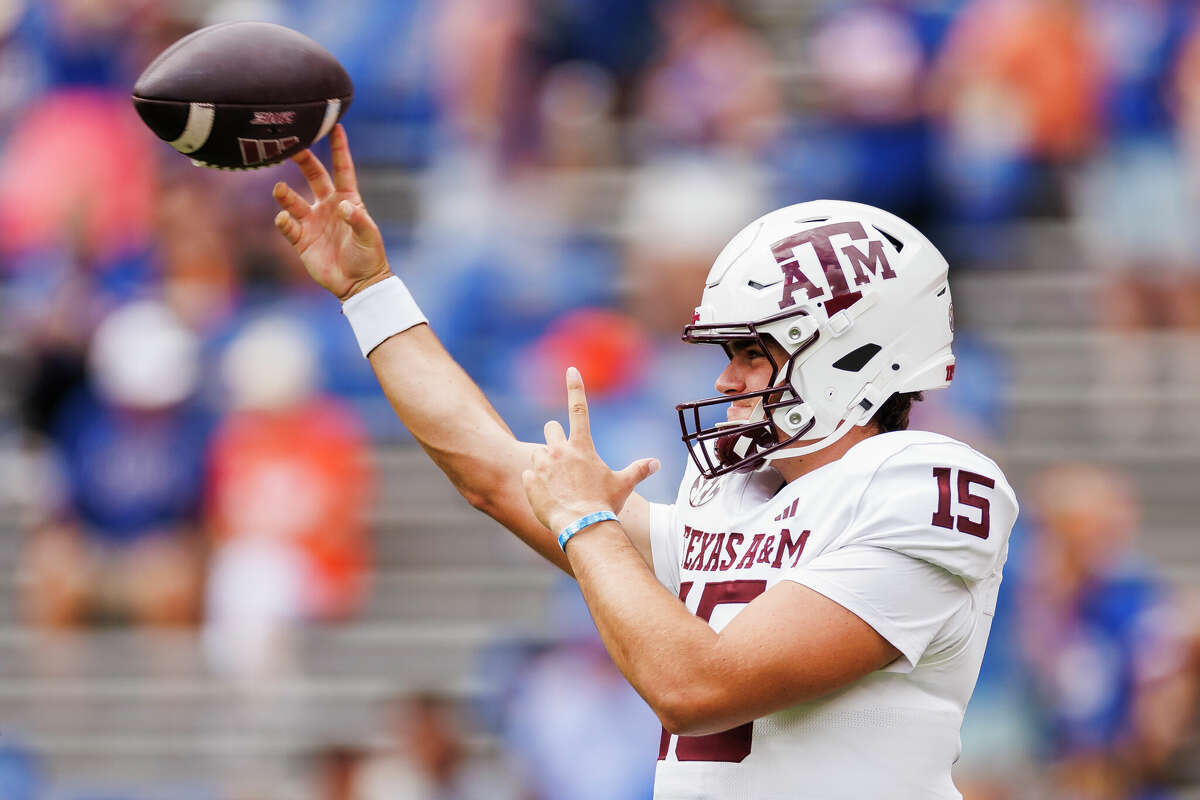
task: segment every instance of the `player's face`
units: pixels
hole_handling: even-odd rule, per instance
[[[766,352],[757,340],[743,340],[732,343],[729,348],[730,361],[715,382],[715,389],[722,394],[729,395],[763,390],[769,385],[776,365],[785,363],[787,357],[786,350],[768,340]],[[735,400],[727,410],[727,420],[747,419],[758,402],[757,397]]]

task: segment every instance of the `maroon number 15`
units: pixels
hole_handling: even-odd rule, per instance
[[[990,502],[987,497],[971,493],[972,485],[979,485],[991,489],[995,487],[995,479],[964,470],[957,470],[957,501],[960,505],[979,510],[979,516],[977,520],[963,514],[953,515],[952,510],[953,499],[952,494],[954,468],[949,467],[933,467],[933,475],[937,481],[939,495],[937,508],[932,518],[932,525],[958,531],[983,539],[988,538],[990,531]]]

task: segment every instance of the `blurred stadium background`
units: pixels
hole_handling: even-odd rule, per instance
[[[301,180],[291,165],[241,174],[196,169],[141,127],[127,98],[135,76],[168,43],[203,24],[242,18],[281,22],[311,35],[341,59],[357,84],[347,123],[367,202],[434,328],[523,438],[561,411],[560,368],[573,361],[588,377],[597,441],[610,463],[653,454],[665,463],[645,493],[666,501],[684,461],[672,405],[710,394],[720,357],[677,342],[710,261],[729,234],[770,207],[821,196],[879,204],[918,223],[951,258],[960,343],[955,387],[919,405],[917,424],[967,439],[1003,463],[1024,501],[987,661],[967,717],[957,776],[966,798],[1199,798],[1197,589],[1200,585],[1200,10],[1185,0],[302,0],[0,0],[0,798],[314,798],[618,800],[649,798],[659,728],[601,649],[576,591],[453,493],[392,416],[333,301],[312,288],[272,225],[271,183]]]

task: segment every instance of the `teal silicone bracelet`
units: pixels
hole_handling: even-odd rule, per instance
[[[591,513],[577,520],[564,528],[557,540],[560,547],[565,552],[566,543],[575,535],[582,530],[594,524],[605,521],[619,521],[617,516],[613,512],[605,510]]]

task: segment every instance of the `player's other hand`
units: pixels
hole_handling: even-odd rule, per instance
[[[522,476],[524,488],[533,511],[542,523],[556,534],[569,524],[589,513],[605,510],[619,513],[636,485],[658,469],[659,461],[651,458],[637,460],[620,471],[612,471],[597,454],[591,439],[587,403],[582,379],[578,370],[571,366],[566,375],[570,432],[569,439],[557,421],[549,421],[545,427],[546,445],[534,452],[532,468],[524,471]]]
[[[302,172],[314,197],[311,204],[283,181],[275,185],[273,195],[283,210],[275,217],[275,225],[296,250],[310,277],[343,301],[364,288],[391,275],[380,231],[369,215],[358,192],[356,177],[346,134],[342,125],[337,124],[330,136],[333,172],[332,178],[321,162],[308,149],[292,157]]]

